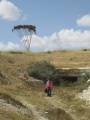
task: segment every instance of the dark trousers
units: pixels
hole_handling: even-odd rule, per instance
[[[47,91],[47,96],[51,97],[51,88],[48,88]]]

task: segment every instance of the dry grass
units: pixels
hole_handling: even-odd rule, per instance
[[[77,93],[76,86],[61,87],[57,86],[59,87],[54,86],[51,98],[48,98],[43,91],[45,86],[44,84],[37,82],[33,82],[28,80],[34,80],[34,79],[28,76],[27,71],[29,64],[33,64],[31,63],[34,62],[44,60],[50,61],[53,64],[58,68],[67,68],[90,67],[90,50],[84,51],[86,50],[79,50],[75,51],[69,50],[61,50],[59,51],[34,53],[23,51],[25,52],[19,51],[0,52],[0,56],[0,98],[6,100],[7,98],[8,97],[3,98],[4,95],[9,96],[10,100],[12,100],[17,106],[18,102],[22,103],[22,99],[35,106],[36,109],[39,113],[41,110],[41,114],[50,119],[48,120],[57,120],[61,118],[63,120],[72,120],[72,116],[80,119],[76,119],[78,120],[89,120],[90,116],[89,114],[90,110],[89,106],[87,107],[86,103],[78,98],[76,98]],[[33,117],[31,113],[29,114],[25,114],[19,113],[12,111],[6,111],[4,107],[3,109],[0,105],[0,120],[9,120],[7,119],[16,120],[34,120],[34,115]],[[19,107],[23,107],[20,103]]]

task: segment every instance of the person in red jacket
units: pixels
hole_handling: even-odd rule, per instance
[[[45,89],[47,90],[47,96],[51,97],[52,88],[53,84],[52,80],[49,78],[47,80]]]

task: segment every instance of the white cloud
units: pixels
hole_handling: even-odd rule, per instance
[[[86,15],[77,20],[77,24],[80,26],[89,26],[90,28],[90,15],[88,15],[90,14]]]
[[[37,51],[41,50],[42,51],[54,50],[59,48],[58,45],[58,41],[59,43],[57,33],[53,33],[52,35],[48,37],[46,36],[42,37],[42,38],[35,35],[33,35],[31,43],[31,49],[34,49],[32,50],[36,49]]]
[[[51,36],[47,37],[48,36],[42,37],[42,38],[35,35],[33,35],[31,43],[31,50],[34,51],[45,51],[50,50],[65,49],[82,49],[87,48],[85,49],[90,49],[90,31],[87,30],[83,31],[79,31],[81,30],[76,31],[72,29],[68,30],[70,29],[63,29],[61,30],[57,33],[53,33]]]
[[[16,20],[20,17],[20,10],[12,3],[6,0],[2,0],[0,3],[0,16],[4,19],[13,20],[11,21]]]
[[[17,44],[11,43],[13,42],[8,42],[8,44],[6,45],[2,42],[0,42],[0,51],[4,51],[13,50],[19,50],[19,45]]]
[[[80,49],[85,48],[89,49],[90,47],[90,31],[87,30],[83,31],[74,31],[72,28],[71,30],[67,29],[65,29],[61,30],[58,34],[59,38],[61,42],[62,48],[73,49]]]

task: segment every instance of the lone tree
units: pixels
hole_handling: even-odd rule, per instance
[[[32,37],[32,33],[33,35],[35,33],[36,35],[36,26],[30,25],[17,25],[19,26],[14,26],[14,29],[13,27],[12,32],[15,31],[16,31],[16,32],[22,41],[24,43],[25,47],[26,50],[30,50],[30,46]]]

